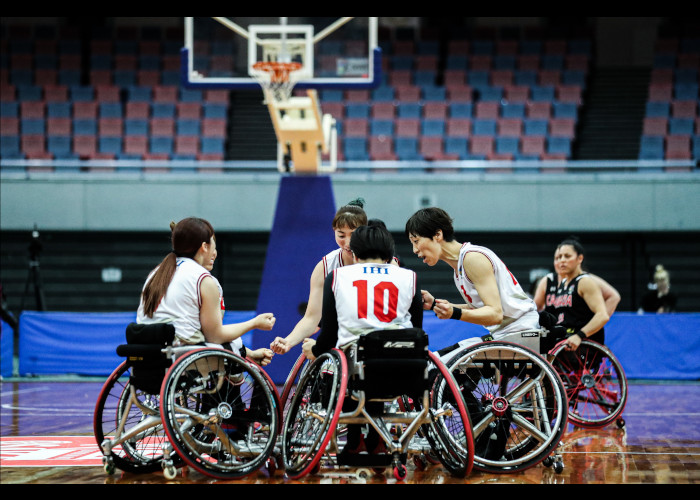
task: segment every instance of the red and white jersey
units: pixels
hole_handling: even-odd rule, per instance
[[[216,278],[212,276],[210,272],[190,258],[178,257],[177,262],[177,267],[170,284],[165,295],[157,307],[151,319],[144,314],[144,305],[141,299],[137,313],[137,322],[142,324],[170,322],[174,323],[177,343],[186,344],[197,344],[205,342],[205,338],[201,330],[200,311],[202,300],[200,290],[202,280],[206,278],[213,279],[219,290],[222,318],[225,311],[222,288]],[[155,269],[149,276],[146,283],[150,280],[155,272]]]
[[[390,264],[359,263],[334,270],[332,287],[335,298],[338,321],[338,347],[356,339],[360,335],[377,329],[408,328],[413,327],[409,310],[416,292],[416,275],[414,271]]]
[[[338,268],[345,266],[342,259],[342,250],[343,249],[339,248],[333,251],[332,251],[325,255],[322,259],[324,271],[324,279],[333,271]]]
[[[478,252],[484,254],[490,261],[493,267],[500,296],[503,315],[502,324],[486,327],[495,338],[503,334],[539,328],[539,317],[535,302],[529,298],[507,267],[493,251],[485,247],[474,245],[470,243],[464,243],[461,248],[458,261],[458,269],[454,276],[455,285],[469,308],[479,308],[485,306],[474,285],[467,276],[464,270],[464,257],[469,252]]]

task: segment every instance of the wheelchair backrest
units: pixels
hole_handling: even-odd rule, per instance
[[[427,368],[428,364],[428,336],[421,328],[378,330],[360,336],[357,345],[357,361],[363,365],[363,378],[357,382],[356,388],[364,391],[367,399],[388,398],[398,397],[405,394],[420,397],[422,393],[428,386]]]
[[[164,376],[168,367],[172,364],[172,360],[162,352],[163,348],[171,345],[175,337],[174,325],[165,323],[145,324],[130,323],[126,329],[126,336],[127,344],[118,346],[117,354],[126,358],[131,368],[130,382],[136,388],[151,394],[158,394]]]

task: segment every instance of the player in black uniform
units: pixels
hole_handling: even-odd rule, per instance
[[[557,271],[561,277],[561,281],[557,286],[556,275],[548,275],[545,294],[545,311],[555,316],[557,325],[565,327],[569,335],[567,342],[569,349],[576,350],[584,338],[589,338],[600,343],[604,343],[604,327],[609,319],[602,293],[600,287],[593,278],[582,270],[582,264],[584,257],[584,249],[580,242],[573,238],[562,241],[557,247],[554,260]]]

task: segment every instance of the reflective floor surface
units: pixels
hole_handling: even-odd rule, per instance
[[[467,478],[459,479],[450,476],[441,465],[430,465],[424,470],[420,470],[409,460],[406,484],[700,484],[700,383],[670,383],[631,381],[627,406],[623,415],[626,425],[620,430],[614,423],[603,429],[585,430],[570,426],[562,441],[563,472],[557,473],[541,464],[525,471],[513,474],[492,474],[473,471]],[[117,471],[114,475],[107,475],[99,463],[99,451],[93,437],[92,422],[94,408],[102,383],[96,380],[82,381],[13,380],[0,383],[1,397],[0,415],[1,419],[0,449],[3,456],[0,468],[0,484],[346,484],[398,484],[390,470],[359,479],[352,471],[335,471],[322,468],[319,473],[294,481],[287,479],[281,470],[271,474],[263,469],[243,479],[223,481],[211,478],[191,469],[182,469],[173,480],[166,479],[162,472],[141,475]],[[64,436],[80,437],[92,460],[84,460],[85,453],[66,453],[63,462],[29,460],[30,455],[41,457],[42,447],[39,438]],[[28,455],[27,446],[35,448]]]

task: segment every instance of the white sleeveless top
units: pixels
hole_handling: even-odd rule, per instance
[[[171,322],[175,326],[176,344],[184,345],[206,343],[205,338],[201,330],[200,311],[202,300],[200,288],[203,279],[208,278],[214,280],[219,291],[222,317],[225,311],[222,286],[212,274],[194,260],[184,257],[178,257],[176,270],[165,295],[157,307],[151,319],[145,315],[143,299],[141,299],[137,313],[137,322],[145,324]],[[234,350],[239,352],[243,342],[239,338],[231,343]],[[156,270],[153,270],[146,281],[146,285],[149,282]],[[221,347],[217,344],[206,344],[214,346]]]
[[[416,291],[416,272],[390,264],[359,263],[337,269],[333,273],[333,289],[338,317],[338,346],[342,346],[354,340],[360,335],[378,329],[412,328],[411,317],[409,311]]]
[[[464,243],[460,250],[457,272],[454,276],[454,282],[468,307],[473,309],[485,306],[476,289],[465,273],[463,261],[467,252],[478,252],[484,254],[490,261],[493,267],[500,296],[503,315],[502,324],[485,327],[496,338],[508,333],[533,329],[537,329],[539,325],[539,317],[535,302],[529,298],[515,278],[493,251],[485,247],[474,245],[470,243]]]

